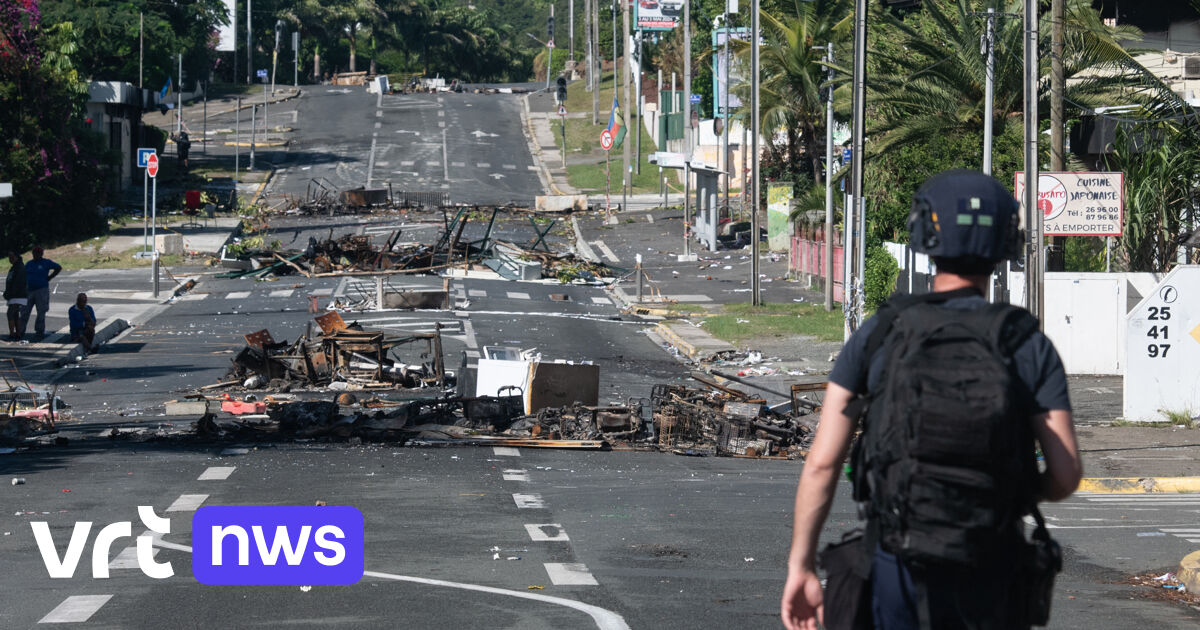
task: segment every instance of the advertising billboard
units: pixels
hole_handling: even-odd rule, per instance
[[[1038,206],[1043,212],[1044,235],[1056,236],[1121,236],[1123,224],[1123,172],[1041,172],[1038,178]],[[1024,196],[1024,174],[1018,171],[1015,175],[1015,196],[1023,204]]]
[[[634,0],[634,12],[635,28],[644,31],[671,31],[681,22],[684,0]]]
[[[748,41],[750,36],[748,28],[739,28],[727,29],[721,28],[714,31],[712,35],[713,47],[713,94],[714,102],[712,110],[717,118],[725,118],[725,92],[728,86],[736,86],[746,79],[737,63],[732,41]],[[725,51],[724,47],[726,38],[731,38],[730,55],[734,60],[731,69],[725,58]],[[735,94],[729,93],[729,109],[734,110],[742,106],[742,102]]]

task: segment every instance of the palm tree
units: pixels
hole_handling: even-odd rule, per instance
[[[1021,111],[1023,88],[1023,64],[1021,54],[1023,27],[1021,19],[996,20],[995,110],[985,112],[986,58],[980,54],[980,43],[986,24],[977,11],[981,3],[964,0],[927,0],[922,14],[902,20],[888,13],[883,20],[885,27],[872,52],[876,77],[870,78],[869,103],[875,116],[869,133],[877,138],[872,152],[880,153],[937,135],[978,131],[989,114],[998,124],[997,135],[1011,115]],[[1170,89],[1133,58],[1133,53],[1121,46],[1120,41],[1140,39],[1140,32],[1132,27],[1106,27],[1088,0],[1067,0],[1064,47],[1065,99],[1069,107],[1081,109],[1122,102],[1160,102],[1172,107],[1186,106]],[[1019,0],[984,0],[981,8],[994,8],[1001,13],[1018,14],[1023,3]],[[1039,99],[1049,99],[1049,58],[1043,55],[1039,88]],[[1044,49],[1048,51],[1049,16],[1043,18]],[[1048,104],[1039,103],[1039,111],[1049,111]]]
[[[800,160],[807,157],[815,177],[819,177],[825,126],[825,102],[823,90],[834,87],[826,85],[827,71],[824,51],[813,49],[828,43],[844,41],[850,26],[851,0],[794,0],[789,14],[773,15],[764,11],[760,13],[767,46],[760,46],[760,124],[769,139],[776,129],[784,133],[784,146],[771,148],[787,165],[790,172],[799,172]],[[750,52],[748,44],[743,43],[738,46],[740,59],[748,67]],[[734,89],[744,102],[749,102],[749,85],[743,84]]]

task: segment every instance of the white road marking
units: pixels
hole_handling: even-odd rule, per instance
[[[377,129],[381,128],[381,122],[377,122],[374,124],[374,128]]]
[[[486,586],[390,574],[372,571],[364,571],[364,577],[369,577],[411,582],[507,596],[559,605],[586,613],[591,617],[598,630],[629,630],[629,627],[620,615],[612,611],[573,600],[523,591],[515,591]]]
[[[400,161],[401,166],[410,167],[415,165],[415,162],[410,160]]]
[[[546,571],[551,582],[556,585],[599,585],[583,563],[544,563]]]
[[[439,161],[434,160],[430,160],[425,162],[426,166],[435,167],[441,166],[443,164]]]
[[[502,168],[510,170],[514,170],[516,169],[516,165],[510,164],[506,164],[502,165]]]
[[[514,299],[529,300],[531,296],[527,293],[523,292],[507,292],[507,297],[510,299]]]
[[[474,332],[472,323],[468,318],[463,321],[463,330],[465,337],[465,342],[468,348],[473,349],[478,349],[478,343]]]
[[[269,292],[269,297],[278,298],[283,298],[290,297],[294,293],[294,289],[282,289]]]
[[[251,292],[247,291],[240,291],[236,292],[231,292],[226,295],[226,299],[245,299],[251,296]]]
[[[532,165],[527,165],[527,170],[532,171],[536,171],[540,169],[536,165]]]
[[[520,452],[518,448],[512,447],[496,446],[498,447],[494,447],[494,454],[497,456],[510,456],[515,457],[520,456]]]
[[[1196,534],[1200,534],[1200,528],[1165,528],[1159,530],[1161,531],[1169,533]]]
[[[138,563],[136,546],[131,546],[123,549],[109,564],[109,569],[139,569],[140,567]],[[159,548],[152,548],[152,554],[157,555]]]
[[[445,115],[445,111],[443,110],[438,110],[437,113],[438,117],[444,117]]]
[[[476,164],[477,168],[490,168],[490,163],[481,162]]]
[[[481,353],[476,350],[465,350],[464,353],[468,358],[473,358],[477,359],[481,358]],[[502,447],[497,447],[500,448]]]
[[[468,289],[468,297],[487,297],[487,290],[472,289]]]
[[[198,477],[197,481],[209,481],[226,480],[234,471],[237,467],[231,466],[225,467],[209,467]]]
[[[592,244],[596,245],[601,251],[604,257],[613,262],[619,262],[618,258],[612,250],[601,239],[596,241],[592,241]]]
[[[209,496],[205,494],[184,494],[174,501],[166,510],[166,512],[191,512],[196,510]]]
[[[333,289],[329,288],[320,288],[322,289],[317,289],[309,293],[309,295],[320,297],[327,297],[333,294]]]
[[[569,537],[560,524],[554,523],[552,524],[526,524],[524,525],[532,541],[537,542],[546,542],[569,541]]]
[[[446,126],[444,121],[440,121],[439,120],[438,125],[440,128],[444,128]]]
[[[377,145],[377,137],[373,137],[366,170],[366,180],[365,185],[369,187],[371,185],[372,181]],[[377,111],[377,115],[382,113]]]
[[[381,110],[377,110],[375,115],[378,117],[381,117],[383,113]]]
[[[509,469],[503,471],[503,479],[506,481],[529,481],[527,471],[522,469]]]
[[[610,299],[606,297],[597,296],[593,296],[591,301],[595,304],[602,305],[611,305],[612,303]]]
[[[106,603],[113,597],[110,593],[103,595],[85,595],[68,597],[37,623],[80,623],[85,622]]]
[[[452,162],[451,165],[458,168],[462,168],[466,167],[466,163],[464,162]]]
[[[520,494],[514,493],[513,496],[517,508],[524,509],[543,509],[546,507],[543,499],[540,494]]]
[[[654,219],[653,215],[647,213],[646,218],[649,223],[654,223]]]

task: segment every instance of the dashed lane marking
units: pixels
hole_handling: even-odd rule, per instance
[[[612,305],[611,301],[606,297],[597,296],[593,296],[591,301],[595,304],[602,305]]]
[[[551,583],[558,585],[598,585],[598,583],[583,563],[543,563]]]
[[[333,294],[333,288],[323,288],[321,289],[317,289],[311,292],[310,291],[310,295],[320,297],[327,297]]]
[[[619,262],[619,258],[615,254],[603,240],[596,240],[591,243],[595,245],[600,249],[604,257],[608,259],[612,262]]]
[[[654,223],[654,219],[653,215],[649,214],[646,215],[646,220],[650,223]]]
[[[503,170],[504,169],[511,170],[516,170],[516,165],[510,164],[506,164],[502,165]]]
[[[140,567],[137,558],[137,550],[136,546],[131,546],[123,549],[109,564],[109,569],[139,569]],[[157,547],[152,547],[151,550],[152,555],[156,556],[159,551]]]
[[[294,293],[294,289],[282,289],[269,292],[269,297],[276,298],[283,298],[290,297]]]
[[[251,292],[247,291],[240,291],[236,292],[231,292],[226,295],[226,299],[245,299],[251,296]]]
[[[85,622],[112,598],[112,594],[92,595],[70,596],[49,613],[37,623],[80,623]]]
[[[473,289],[469,289],[467,292],[469,297],[487,297],[487,291],[485,290]]]
[[[166,512],[192,512],[199,508],[202,503],[209,497],[205,494],[184,494],[175,500],[166,510]]]
[[[522,469],[509,469],[503,471],[503,479],[506,481],[521,481],[525,482],[529,481],[527,471]]]
[[[219,452],[219,455],[223,456],[240,455],[245,455],[249,453],[249,449],[245,448],[240,448],[234,447],[232,448],[226,448]]]
[[[476,164],[477,168],[490,168],[490,163],[482,162],[480,162]]]
[[[520,450],[514,447],[504,447],[498,446],[494,448],[494,454],[497,456],[511,456],[513,457],[520,456]]]
[[[477,359],[481,358],[481,353],[476,350],[464,350],[464,354],[469,358]]]
[[[569,537],[560,524],[553,523],[551,524],[526,524],[524,525],[532,541],[537,542],[550,542],[569,541]]]
[[[523,509],[543,509],[546,507],[542,495],[538,494],[523,494],[515,493],[512,495],[517,508]]]
[[[226,480],[234,471],[237,467],[231,466],[226,467],[208,467],[196,480],[201,481]]]
[[[507,297],[510,299],[514,299],[529,300],[531,296],[527,293],[523,292],[507,292]]]

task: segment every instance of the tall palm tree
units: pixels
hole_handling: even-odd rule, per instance
[[[825,101],[822,90],[834,87],[826,85],[827,71],[824,51],[813,49],[828,43],[844,41],[850,29],[851,0],[793,0],[789,12],[776,15],[764,11],[760,13],[766,45],[760,47],[760,99],[761,127],[769,139],[777,129],[784,133],[784,146],[774,149],[787,164],[790,172],[798,172],[801,159],[808,158],[815,177],[819,177],[825,126]],[[740,59],[748,68],[750,54],[749,45],[744,43],[738,46]],[[743,84],[734,89],[744,102],[749,102],[749,85]]]
[[[997,19],[995,35],[995,110],[985,112],[986,59],[980,52],[980,43],[986,24],[978,9],[995,8],[999,13],[1020,14],[1022,0],[926,0],[922,15],[904,20],[885,14],[883,34],[877,38],[872,63],[877,73],[870,81],[869,102],[874,114],[869,132],[877,138],[872,151],[879,153],[933,136],[982,129],[985,117],[991,115],[1001,128],[1010,115],[1021,111],[1023,90],[1022,23],[1021,19]],[[1173,107],[1187,106],[1170,89],[1134,59],[1133,54],[1119,42],[1140,40],[1140,31],[1131,27],[1111,27],[1104,25],[1088,0],[1067,0],[1064,47],[1065,96],[1068,106],[1080,109],[1122,102],[1158,102]],[[1038,98],[1049,99],[1049,58],[1043,55]],[[1049,50],[1050,17],[1042,17],[1043,50]],[[1049,111],[1048,104],[1039,103],[1039,111]]]

